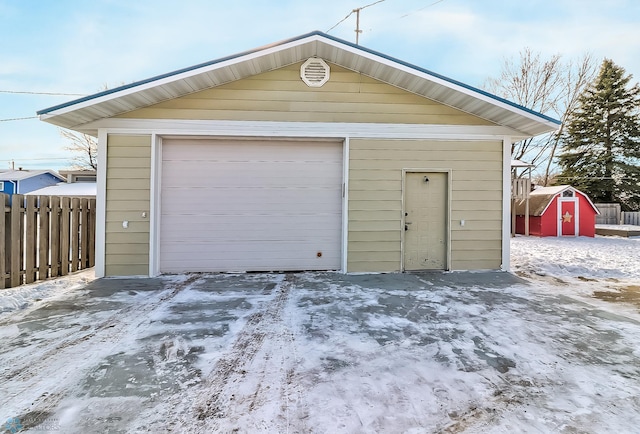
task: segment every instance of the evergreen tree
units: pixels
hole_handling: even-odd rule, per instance
[[[619,202],[626,211],[640,209],[640,88],[637,84],[629,86],[632,76],[626,74],[624,69],[616,65],[609,59],[605,59],[596,78],[580,95],[577,109],[569,116],[565,129],[562,152],[557,159],[562,171],[556,182],[560,184],[569,184],[588,194],[594,202]]]

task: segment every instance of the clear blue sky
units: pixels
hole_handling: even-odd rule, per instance
[[[326,31],[342,19],[354,8],[365,6],[375,0],[270,1],[242,0],[225,1],[209,0],[0,0],[0,120],[35,116],[35,111],[76,98],[72,96],[52,96],[4,92],[40,92],[92,94],[107,86],[113,87],[232,54],[316,30]],[[634,82],[640,81],[640,0],[385,0],[361,11],[362,45],[480,88],[487,77],[498,76],[504,58],[515,57],[526,46],[548,57],[558,53],[570,60],[589,52],[599,60],[607,56],[634,76]],[[25,168],[65,168],[70,157],[57,128],[37,119],[0,121],[0,168],[7,168],[10,160]],[[354,42],[355,16],[351,16],[329,34]]]

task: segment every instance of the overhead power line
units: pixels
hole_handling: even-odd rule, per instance
[[[342,23],[348,19],[351,15],[356,14],[356,27],[355,31],[356,35],[356,46],[359,42],[359,34],[363,32],[360,28],[360,11],[366,8],[373,6],[387,0],[379,0],[374,2],[358,8],[354,9],[341,20],[325,32],[328,33]],[[405,18],[430,7],[442,2],[446,0],[437,0],[423,7],[403,15],[398,18],[399,19]]]
[[[48,92],[26,91],[22,91],[4,90],[0,90],[0,93],[17,94],[39,95],[58,96],[85,96],[85,94],[72,93],[52,92]]]
[[[32,116],[30,117],[21,117],[4,119],[0,119],[0,122],[19,121],[22,120],[37,119],[37,116]]]
[[[437,0],[437,1],[418,9],[412,12],[410,12],[399,17],[401,20],[401,18],[405,18],[423,10],[442,2],[446,0]]]
[[[359,35],[362,31],[359,25],[360,11],[364,9],[385,1],[387,0],[378,0],[374,2],[358,8],[354,9],[347,15],[341,20],[329,29],[326,33],[328,33],[355,13],[356,15],[356,27],[355,31],[356,35],[356,46],[359,42]]]

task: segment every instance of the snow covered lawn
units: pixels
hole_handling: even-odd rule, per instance
[[[190,275],[151,279],[93,279],[87,272],[64,279],[0,292],[0,414],[9,424],[36,432],[182,432],[316,432],[320,433],[427,432],[509,433],[514,432],[635,432],[640,424],[640,239],[603,238],[545,239],[518,237],[512,241],[513,269],[525,282],[504,273],[399,274],[346,276],[330,273],[215,275]]]

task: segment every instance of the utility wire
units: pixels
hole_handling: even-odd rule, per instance
[[[379,3],[386,1],[387,0],[378,0],[374,2],[362,7],[354,9],[347,15],[341,20],[333,26],[328,30],[325,32],[328,33],[339,25],[347,19],[357,11],[361,10]],[[444,0],[439,0],[442,1]]]
[[[408,17],[427,8],[435,5],[444,1],[446,0],[438,0],[434,2],[423,7],[412,12],[407,13],[407,14],[400,16],[399,19]]]
[[[22,120],[37,119],[37,116],[32,116],[30,117],[20,117],[16,118],[0,119],[0,122],[19,121]]]
[[[0,93],[17,94],[41,95],[58,96],[86,96],[83,94],[71,93],[49,92],[45,92],[25,91],[0,90]]]

